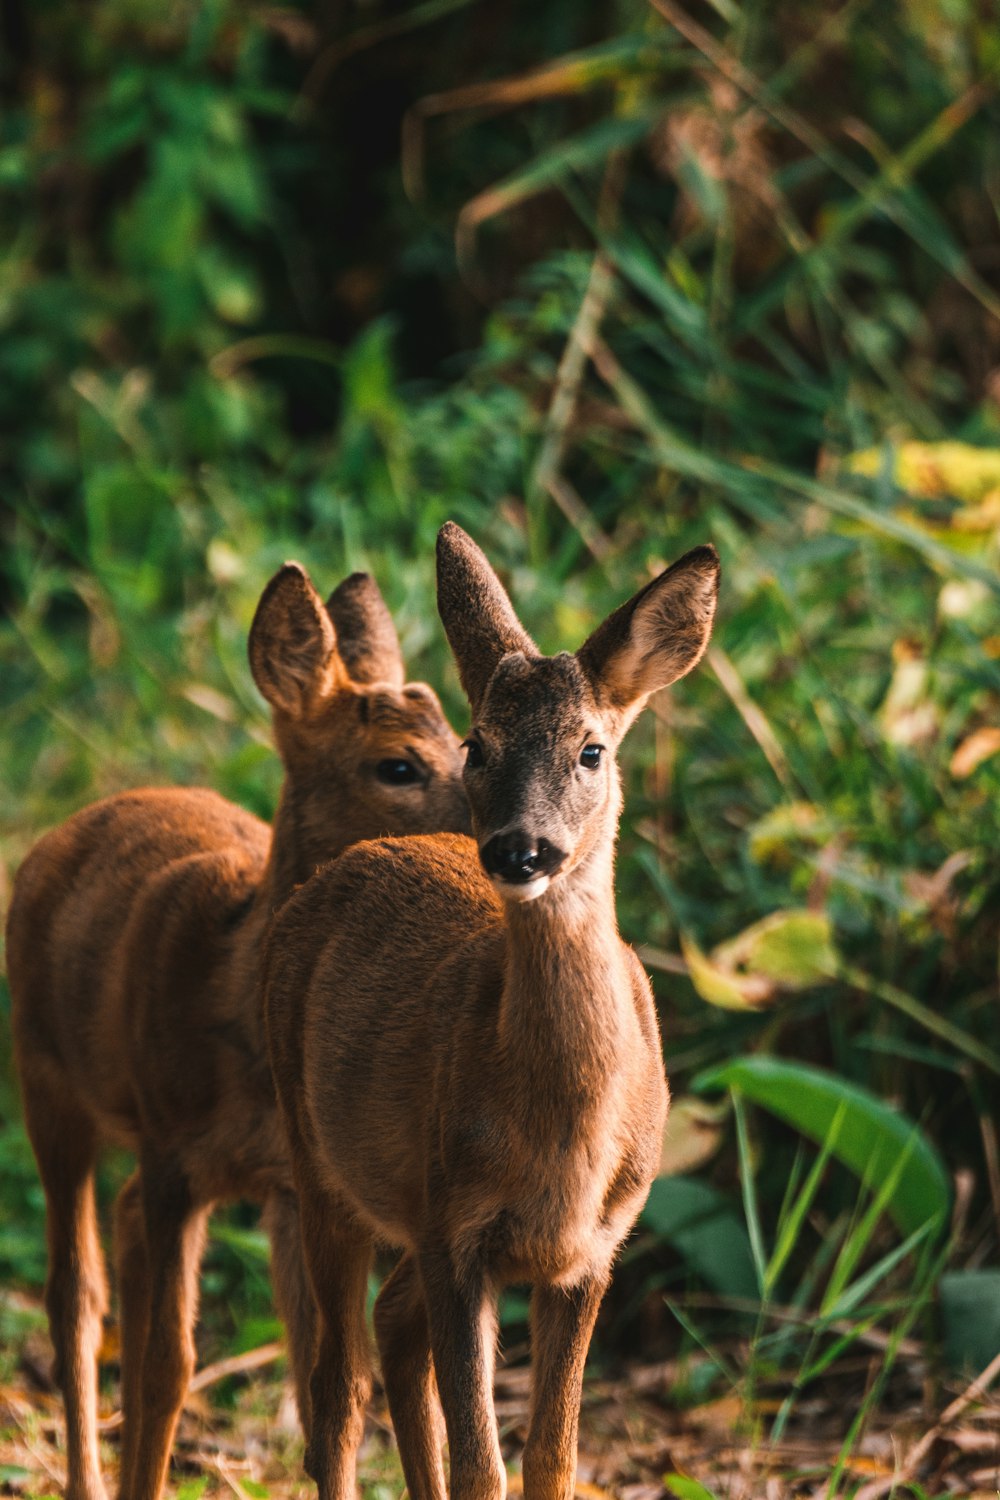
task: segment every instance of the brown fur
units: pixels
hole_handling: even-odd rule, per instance
[[[439,539],[439,608],[474,710],[475,754],[464,771],[476,839],[444,835],[361,843],[323,870],[290,900],[274,923],[265,964],[267,1038],[301,1203],[304,1252],[321,1319],[307,1463],[325,1500],[350,1500],[369,1381],[363,1293],[374,1241],[386,1240],[404,1252],[376,1305],[375,1324],[385,1383],[411,1500],[444,1500],[441,1407],[447,1428],[454,1498],[500,1500],[506,1487],[491,1393],[497,1290],[511,1280],[533,1283],[534,1395],[523,1477],[527,1500],[568,1500],[573,1493],[580,1386],[590,1335],[616,1251],[645,1199],[658,1160],[667,1093],[652,994],[641,965],[616,933],[612,853],[621,801],[613,750],[648,693],[692,668],[708,644],[717,589],[718,561],[709,547],[690,554],[599,629],[577,656],[541,657],[518,624],[506,595],[479,549],[451,524]],[[515,885],[485,873],[482,850],[512,830],[519,847],[557,846],[563,858],[553,873]],[[607,749],[599,768],[588,769],[579,752],[599,742]]]
[[[246,1196],[266,1203],[277,1297],[286,1319],[302,1414],[314,1349],[314,1311],[302,1270],[291,1178],[264,1043],[257,967],[273,910],[321,863],[357,840],[377,835],[468,826],[457,741],[428,686],[405,685],[396,635],[373,580],[358,574],[340,586],[325,608],[302,569],[291,563],[278,573],[263,594],[251,631],[250,658],[256,681],[274,709],[274,728],[287,771],[274,830],[209,790],[144,790],[121,794],[84,809],[38,842],[17,875],[6,935],[15,1046],[29,1130],[47,1197],[49,1257],[47,1301],[67,1415],[68,1500],[102,1500],[96,1433],[96,1357],[107,1296],[94,1207],[92,1170],[102,1141],[115,1141],[137,1152],[138,1167],[116,1204],[116,1245],[122,1321],[122,1388],[126,1417],[120,1487],[124,1500],[155,1500],[164,1481],[175,1424],[192,1369],[198,1269],[209,1210],[216,1200]],[[386,786],[377,776],[380,762],[401,757],[417,768],[411,784]]]

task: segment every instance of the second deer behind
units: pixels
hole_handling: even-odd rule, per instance
[[[46,1194],[49,1265],[46,1299],[67,1418],[68,1500],[104,1500],[97,1441],[97,1355],[107,1295],[94,1203],[94,1167],[101,1145],[112,1141],[135,1151],[139,1166],[116,1203],[115,1231],[122,1330],[122,1396],[125,1415],[120,1484],[121,1500],[156,1500],[165,1479],[172,1437],[193,1364],[198,1269],[209,1210],[217,1200],[244,1197],[266,1202],[276,1295],[288,1329],[302,1415],[307,1416],[305,1379],[312,1362],[315,1317],[301,1266],[291,1177],[264,1044],[258,974],[264,934],[277,906],[321,863],[361,837],[468,826],[458,744],[430,687],[406,682],[392,620],[371,577],[353,574],[324,604],[301,568],[289,563],[271,580],[260,601],[249,639],[254,680],[273,709],[275,734],[286,772],[274,830],[207,789],[129,791],[87,807],[39,841],[18,872],[8,921],[7,948],[15,1048],[27,1124]]]
[[[438,539],[438,602],[473,715],[464,775],[475,837],[435,836],[359,844],[309,882],[281,911],[269,942],[265,1004],[269,1046],[299,1194],[305,1256],[321,1316],[307,1463],[324,1500],[351,1500],[369,1380],[364,1298],[374,1240],[386,1240],[404,1252],[375,1305],[375,1327],[389,1404],[411,1500],[444,1500],[441,1409],[447,1429],[453,1500],[500,1500],[507,1489],[491,1392],[498,1290],[509,1281],[532,1283],[533,1400],[522,1471],[526,1500],[569,1500],[573,1493],[582,1374],[591,1333],[616,1252],[645,1200],[657,1164],[668,1098],[651,987],[634,952],[618,937],[612,865],[622,792],[614,752],[650,693],[690,671],[707,647],[716,605],[719,565],[713,548],[696,548],[611,615],[575,655],[541,656],[482,553],[458,527],[448,524]]]

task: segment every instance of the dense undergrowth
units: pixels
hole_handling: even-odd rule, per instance
[[[322,589],[359,566],[375,573],[395,613],[412,670],[440,687],[457,728],[466,713],[433,607],[431,558],[436,527],[450,516],[470,529],[505,575],[524,622],[545,650],[572,647],[652,569],[710,538],[724,557],[721,621],[708,662],[648,713],[630,737],[618,879],[622,928],[652,966],[676,1104],[665,1165],[598,1332],[599,1358],[690,1348],[690,1390],[784,1382],[771,1427],[780,1430],[799,1394],[863,1331],[886,1334],[885,1376],[902,1338],[925,1337],[940,1370],[980,1369],[1000,1347],[1000,1146],[998,1142],[1000,870],[1000,295],[1000,42],[972,3],[622,4],[588,7],[452,0],[350,9],[104,0],[86,9],[8,1],[0,154],[0,376],[2,873],[7,882],[35,836],[88,800],[131,784],[205,783],[267,815],[280,770],[245,662],[246,633],[261,585],[287,555],[304,561]],[[206,1274],[209,1339],[248,1346],[273,1332],[261,1246],[249,1214],[222,1219]],[[9,1079],[0,1101],[0,1261],[9,1280],[36,1286],[44,1272],[41,1199]]]

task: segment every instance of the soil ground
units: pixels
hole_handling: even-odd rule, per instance
[[[969,1401],[969,1386],[933,1386],[918,1344],[905,1349],[882,1406],[872,1414],[835,1487],[830,1486],[845,1434],[878,1370],[880,1351],[874,1347],[832,1369],[824,1386],[801,1396],[779,1444],[769,1441],[768,1429],[786,1391],[760,1386],[752,1403],[736,1394],[678,1411],[673,1399],[680,1372],[675,1363],[626,1367],[614,1378],[588,1378],[582,1413],[577,1493],[581,1500],[656,1500],[671,1494],[686,1500],[780,1500],[839,1495],[875,1500],[884,1495],[961,1496],[965,1500],[996,1500],[1000,1493],[1000,1388]],[[302,1471],[302,1446],[280,1346],[271,1345],[203,1369],[193,1384],[175,1445],[171,1484],[177,1499],[295,1500],[315,1493]],[[65,1483],[61,1402],[51,1380],[51,1355],[41,1303],[20,1293],[0,1294],[4,1343],[0,1379],[0,1493],[28,1497],[57,1495]],[[360,1465],[363,1500],[395,1500],[403,1486],[384,1397],[375,1390]],[[497,1370],[496,1402],[512,1494],[520,1490],[519,1463],[529,1413],[529,1369],[508,1363]],[[102,1401],[102,1450],[110,1489],[117,1469],[119,1430],[115,1413],[113,1329]]]

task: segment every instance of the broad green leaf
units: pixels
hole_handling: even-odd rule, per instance
[[[664,1177],[654,1181],[641,1217],[642,1224],[672,1244],[697,1273],[717,1291],[729,1296],[755,1299],[759,1292],[749,1240],[734,1204],[710,1184],[691,1177]]]
[[[933,1219],[939,1232],[946,1223],[951,1201],[948,1177],[939,1156],[918,1125],[858,1086],[814,1067],[765,1056],[753,1056],[704,1071],[691,1084],[697,1092],[728,1088],[767,1109],[822,1146],[839,1118],[832,1154],[873,1189],[883,1182],[906,1152],[906,1160],[886,1209],[902,1233],[909,1235]]]
[[[1000,1267],[953,1272],[943,1275],[938,1286],[943,1326],[945,1355],[949,1367],[961,1373],[979,1373],[1000,1352]]]

